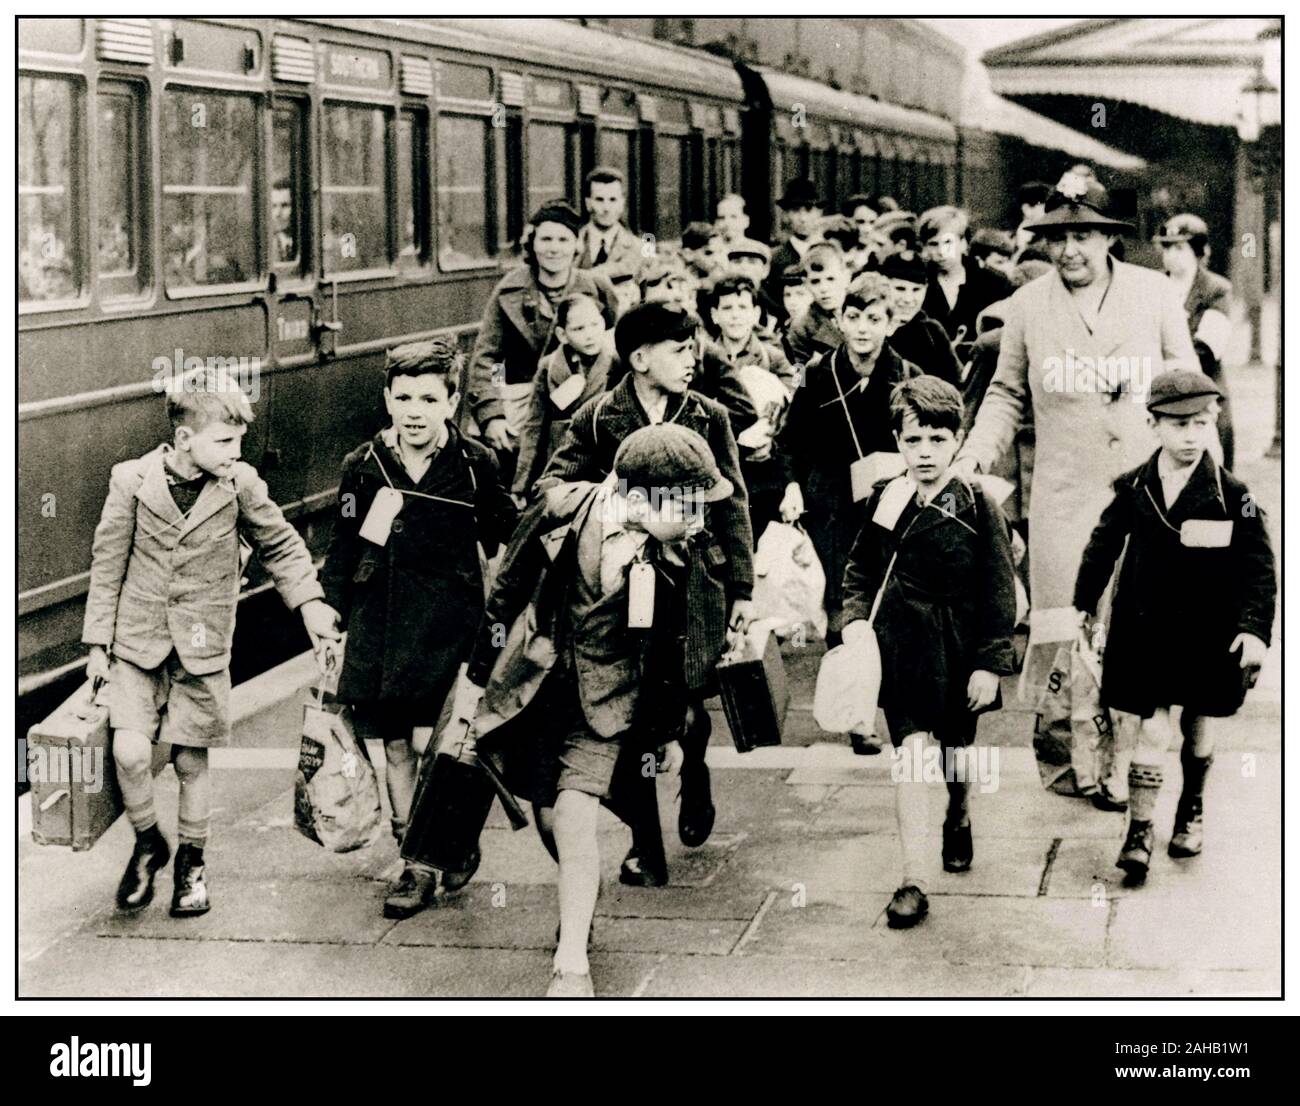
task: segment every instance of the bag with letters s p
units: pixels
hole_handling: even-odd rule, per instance
[[[327,698],[330,682],[337,682],[337,659],[331,659],[332,673],[328,669],[315,688],[314,701],[305,704],[294,796],[294,824],[300,834],[337,853],[347,852],[373,844],[380,833],[382,814],[378,780],[364,743],[356,739],[343,718],[341,705]]]

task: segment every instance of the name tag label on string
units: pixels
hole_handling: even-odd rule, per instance
[[[1190,519],[1183,522],[1180,529],[1181,544],[1185,547],[1198,548],[1227,548],[1231,543],[1233,528],[1233,520],[1212,520]]]
[[[911,501],[915,493],[915,486],[908,478],[897,478],[884,489],[872,518],[872,522],[891,532],[895,527],[902,512]]]
[[[900,454],[877,451],[855,461],[850,466],[851,487],[854,501],[859,502],[868,498],[874,485],[882,479],[891,479],[900,475],[905,471],[905,463]]]
[[[644,562],[636,562],[630,567],[628,589],[628,628],[643,629],[650,628],[653,623],[655,585],[655,571],[652,565]]]
[[[390,487],[383,487],[378,490],[359,531],[360,537],[379,546],[385,546],[390,535],[393,521],[402,508],[403,498],[401,493]]]
[[[550,391],[550,400],[557,410],[563,411],[570,407],[573,403],[582,393],[586,384],[585,374],[576,372]]]

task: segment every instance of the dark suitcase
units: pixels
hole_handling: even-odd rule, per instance
[[[491,782],[470,751],[467,757],[438,752],[423,758],[401,851],[401,858],[451,872],[461,872],[469,868],[496,793]]]
[[[737,751],[747,752],[757,747],[779,745],[789,704],[789,692],[777,637],[770,632],[765,635],[765,643],[760,656],[750,636],[746,635],[741,650],[725,655],[716,667],[724,711]]]
[[[37,844],[69,846],[75,851],[89,850],[124,811],[111,750],[107,705],[102,704],[96,688],[88,681],[44,720],[31,727],[28,734],[28,774],[31,787],[32,837]],[[170,759],[170,745],[155,745],[152,771],[156,775]]]

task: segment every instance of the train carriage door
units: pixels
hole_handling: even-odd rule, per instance
[[[611,89],[604,92],[600,109],[599,132],[597,143],[597,164],[618,169],[626,175],[627,185],[626,221],[633,232],[639,232],[643,225],[640,206],[642,196],[651,190],[647,187],[643,187],[638,159],[637,105],[635,94],[623,90]]]

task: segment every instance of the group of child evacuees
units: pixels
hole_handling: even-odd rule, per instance
[[[882,662],[880,701],[894,748],[911,757],[933,738],[950,764],[974,739],[978,714],[1000,706],[1000,679],[1015,671],[1016,594],[1010,529],[997,500],[951,465],[964,437],[960,366],[954,350],[994,282],[965,258],[962,213],[940,208],[920,220],[920,261],[874,227],[889,209],[879,197],[855,197],[844,219],[858,239],[821,236],[815,191],[796,180],[782,199],[792,233],[775,251],[751,239],[741,197],[721,201],[717,224],[688,227],[678,258],[656,253],[622,224],[626,184],[617,170],[597,169],[585,181],[586,222],[563,200],[545,204],[532,218],[524,263],[497,284],[468,363],[445,338],[390,349],[382,389],[389,425],[343,458],[331,543],[319,578],[305,544],[239,453],[253,411],[232,381],[193,375],[166,396],[172,439],[141,458],[115,465],[95,542],[83,640],[91,646],[90,674],[108,679],[115,762],[136,843],[117,895],[122,911],[143,909],[171,852],[154,814],[151,743],[169,741],[181,790],[172,914],[197,915],[211,908],[203,855],[212,800],[206,750],[229,739],[230,646],[246,539],[323,656],[347,634],[338,692],[362,736],[383,741],[393,835],[404,836],[420,763],[444,708],[500,755],[511,790],[532,803],[538,832],[558,864],[559,928],[549,995],[592,996],[588,946],[599,884],[596,813],[603,803],[632,830],[620,880],[649,888],[668,882],[654,776],[681,779],[678,833],[688,847],[707,841],[716,817],[705,758],[718,659],[753,619],[753,543],[769,522],[803,520],[825,570],[830,645],[876,634]],[[1170,855],[1201,852],[1204,783],[1214,752],[1204,719],[1234,713],[1271,637],[1275,580],[1262,514],[1208,450],[1220,389],[1200,372],[1175,371],[1154,380],[1147,405],[1160,449],[1119,481],[1079,566],[1074,607],[1090,619],[1119,564],[1105,651],[1103,702],[1146,719],[1131,770],[1130,824],[1119,863],[1134,881],[1145,875],[1154,848],[1152,818],[1174,706],[1181,709],[1183,784]],[[902,876],[886,915],[902,928],[925,917],[927,792],[920,776],[895,782]],[[479,857],[461,872],[407,864],[384,904],[388,917],[405,918],[472,879]],[[953,767],[942,837],[943,868],[962,873],[974,861],[968,775]],[[856,753],[880,751],[867,726],[851,736]]]

